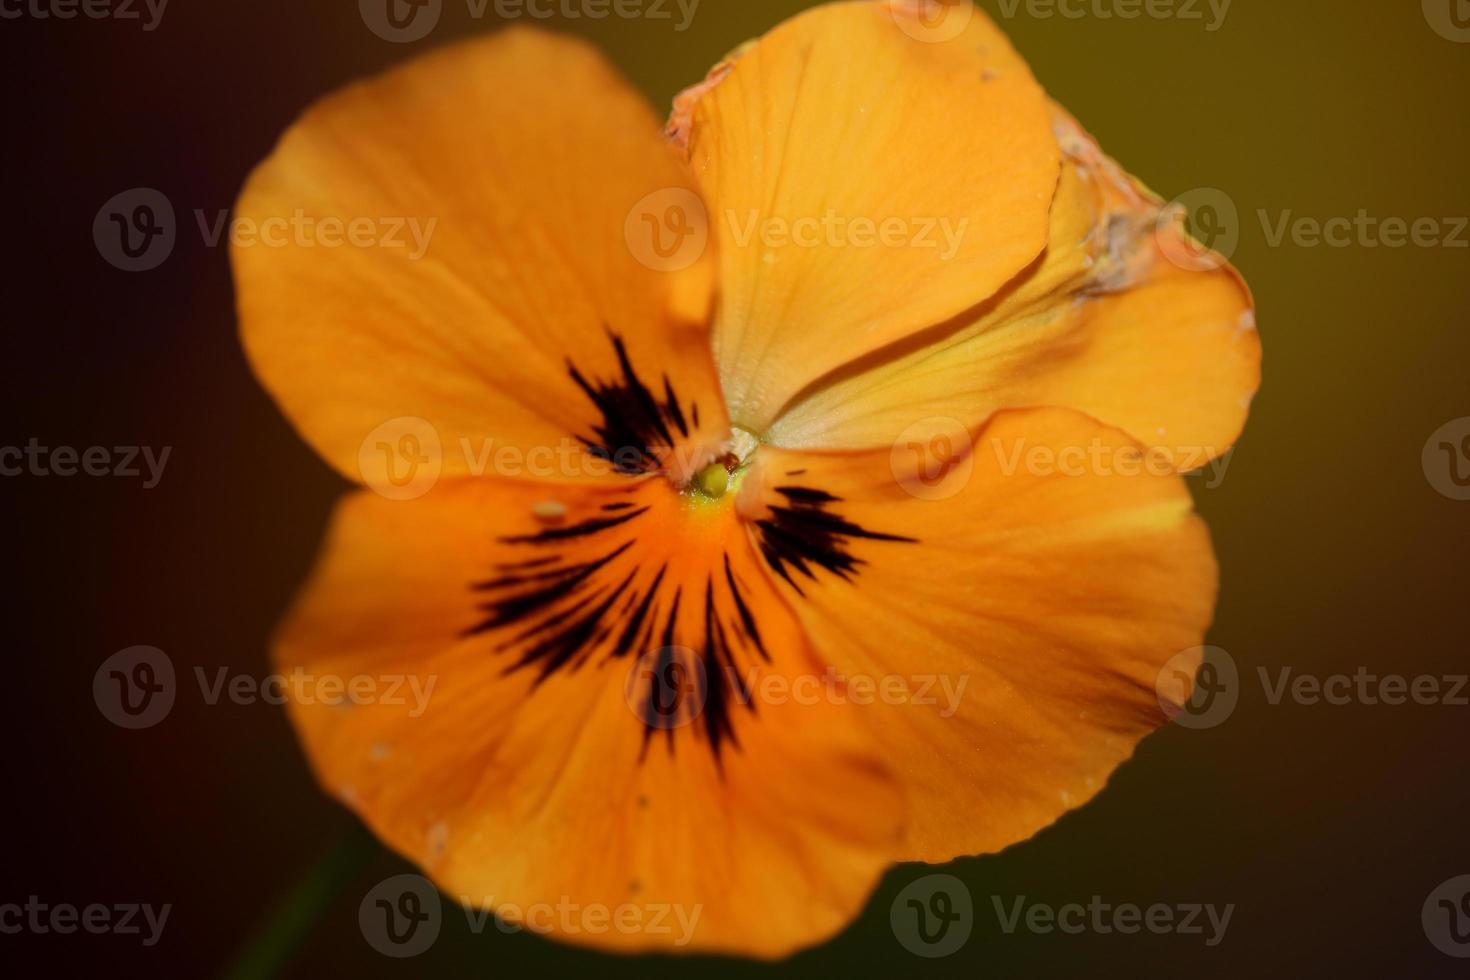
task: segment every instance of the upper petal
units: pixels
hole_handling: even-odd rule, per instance
[[[1193,469],[1226,452],[1239,436],[1260,381],[1261,350],[1251,295],[1238,273],[1217,255],[1180,262],[1192,253],[1158,201],[1123,173],[1070,118],[1058,109],[1057,128],[1066,153],[1046,253],[993,300],[962,317],[830,374],[792,403],[768,435],[777,444],[815,448],[887,447],[951,422],[969,428],[1006,408],[1057,406],[1074,408],[1125,430],[1141,442],[1165,451],[1181,469]]]
[[[680,101],[673,124],[711,208],[722,268],[714,346],[734,422],[764,433],[790,397],[830,369],[956,314],[988,297],[1038,255],[1046,241],[1048,208],[1056,187],[1059,157],[1043,94],[1022,60],[988,18],[966,2],[947,9],[951,30],[932,31],[920,21],[922,4],[857,2],[826,5],[790,19],[721,67]]]
[[[236,207],[236,226],[259,231],[248,239],[237,236],[232,252],[243,341],[257,374],[307,440],[349,478],[360,479],[358,457],[365,438],[387,420],[408,416],[428,420],[440,437],[446,474],[470,471],[482,446],[528,451],[590,434],[604,420],[569,369],[569,357],[587,381],[624,375],[610,332],[622,338],[632,368],[662,402],[671,377],[696,440],[719,441],[727,427],[706,337],[713,265],[708,254],[669,266],[638,250],[629,233],[641,207],[694,207],[697,198],[648,107],[588,44],[518,28],[437,51],[330,96],[304,114],[250,178]],[[342,240],[356,221],[363,235]]]

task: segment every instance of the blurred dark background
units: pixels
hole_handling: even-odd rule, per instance
[[[1421,907],[1441,881],[1470,872],[1469,706],[1270,704],[1256,669],[1442,676],[1470,672],[1465,633],[1470,505],[1435,491],[1420,455],[1432,432],[1470,413],[1470,231],[1453,247],[1274,244],[1261,218],[1436,218],[1443,239],[1470,210],[1470,44],[1452,39],[1466,3],[1236,0],[1222,21],[1201,1],[1198,18],[1102,18],[1128,4],[1073,0],[1074,19],[1045,4],[986,2],[1045,84],[1121,162],[1165,197],[1217,187],[1237,209],[1235,261],[1257,292],[1267,383],[1221,485],[1190,481],[1217,541],[1224,586],[1210,642],[1230,652],[1242,675],[1239,706],[1223,725],[1196,731],[1172,726],[1147,741],[1096,802],[1009,852],[953,864],[978,909],[974,935],[947,960],[916,959],[889,929],[889,904],[923,868],[894,868],[861,918],[836,940],[772,968],[725,959],[610,959],[525,935],[473,934],[455,913],[429,953],[400,963],[372,951],[357,927],[357,900],[383,876],[411,869],[376,850],[340,873],[342,888],[291,958],[288,974],[678,976],[683,974],[1085,976],[1093,973],[1462,976],[1470,963],[1436,951],[1420,923]],[[157,946],[119,935],[0,935],[0,963],[200,976],[225,972],[280,901],[352,831],[353,819],[316,789],[279,708],[203,703],[192,670],[266,674],[265,638],[315,555],[326,514],[346,486],[294,435],[250,376],[236,339],[227,249],[204,244],[193,214],[229,208],[246,174],[303,107],[324,93],[444,41],[497,27],[448,0],[438,29],[419,43],[390,44],[367,30],[354,2],[173,0],[153,31],[141,20],[41,18],[8,0],[1,21],[5,193],[2,445],[173,447],[159,486],[118,478],[0,477],[8,584],[0,901],[172,903],[173,911]],[[673,19],[554,20],[550,26],[592,36],[660,108],[728,50],[803,7],[778,0],[703,0],[686,31]],[[1226,940],[1209,949],[1199,936],[1002,933],[990,909],[993,895],[1044,902],[1235,903]],[[141,643],[167,651],[185,688],[164,722],[140,732],[116,728],[93,704],[92,675],[111,653]],[[93,216],[113,194],[139,186],[161,190],[178,213],[178,244],[158,269],[128,274],[105,262],[92,241]]]

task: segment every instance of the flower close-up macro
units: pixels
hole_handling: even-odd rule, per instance
[[[1128,976],[1453,977],[1470,958],[1470,783],[1459,776],[1470,682],[1463,627],[1470,522],[1469,121],[1452,96],[1470,86],[1470,0],[1344,6],[1329,0],[259,0],[0,0],[9,137],[0,441],[10,637],[0,949],[5,975],[312,980],[323,976],[759,980]]]
[[[1210,538],[1180,474],[1207,466],[1235,444],[1260,381],[1260,347],[1247,286],[1055,103],[985,13],[957,6],[940,30],[927,4],[893,1],[820,5],[739,48],[680,96],[666,125],[590,44],[530,27],[445,46],[322,99],[293,124],[243,188],[235,213],[259,226],[383,214],[435,222],[428,249],[234,248],[240,331],[254,373],[306,441],[358,488],[340,502],[315,567],[276,634],[272,653],[281,671],[410,677],[433,687],[424,710],[296,697],[288,710],[318,782],[452,898],[508,916],[564,896],[613,908],[639,902],[700,910],[687,935],[543,928],[554,939],[609,948],[715,951],[772,959],[824,941],[852,922],[889,866],[991,853],[1026,839],[1095,796],[1142,738],[1169,719],[1156,682],[1166,663],[1203,643],[1218,588]]]

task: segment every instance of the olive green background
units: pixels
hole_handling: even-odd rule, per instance
[[[288,960],[287,975],[601,976],[932,975],[1463,975],[1466,963],[1435,952],[1420,929],[1420,908],[1435,885],[1469,871],[1466,760],[1470,707],[1270,704],[1255,671],[1466,673],[1466,559],[1470,506],[1438,495],[1420,465],[1425,440],[1446,421],[1470,415],[1470,248],[1272,245],[1258,216],[1418,218],[1470,216],[1470,47],[1435,34],[1416,0],[1346,4],[1329,0],[1236,0],[1216,32],[1199,20],[1016,16],[999,18],[1042,81],[1122,163],[1167,198],[1204,186],[1224,191],[1238,210],[1236,262],[1255,290],[1266,354],[1266,384],[1221,486],[1191,481],[1216,540],[1224,581],[1211,642],[1231,653],[1242,675],[1239,707],[1222,726],[1198,732],[1172,727],[1149,739],[1095,802],[1006,853],[954,863],[978,913],[969,943],[946,960],[920,960],[894,940],[889,904],[925,868],[893,868],[860,918],[835,941],[774,966],[722,959],[604,957],[523,935],[472,934],[452,909],[431,951],[403,964],[373,953],[357,930],[357,900],[375,881],[408,867],[372,849]],[[165,723],[141,733],[114,729],[90,702],[92,671],[111,652],[141,642],[166,649],[183,675],[197,666],[265,673],[265,638],[313,556],[328,508],[346,487],[298,440],[250,377],[235,339],[227,255],[184,226],[174,255],[155,272],[127,275],[102,262],[91,243],[91,218],[109,196],[136,185],[162,189],[180,214],[229,207],[247,171],[313,98],[438,43],[494,27],[449,0],[439,30],[419,44],[390,45],[366,30],[353,2],[172,2],[157,31],[115,21],[0,21],[7,144],[3,444],[174,446],[160,487],[104,479],[6,478],[7,622],[16,626],[6,713],[6,841],[0,899],[174,903],[162,943],[149,950],[121,936],[0,936],[0,954],[60,967],[205,976],[226,969],[281,897],[352,829],[351,817],[317,791],[279,710],[181,700]],[[594,38],[660,108],[725,52],[802,7],[773,0],[703,0],[688,31],[651,19],[553,24]],[[1208,949],[1200,936],[1004,934],[990,899],[1047,902],[1201,902],[1237,906],[1223,943]]]

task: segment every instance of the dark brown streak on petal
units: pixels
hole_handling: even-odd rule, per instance
[[[552,555],[535,558],[520,562],[498,563],[496,567],[501,570],[509,571],[536,568],[557,562],[560,556]]]
[[[679,715],[685,708],[683,674],[690,667],[675,659],[680,653],[674,640],[682,589],[676,586],[659,648],[656,653],[654,667],[654,682],[650,684],[646,697],[644,712],[645,728],[640,760],[646,756],[648,744],[656,728],[649,720],[655,717],[672,718],[671,723],[661,726],[666,735],[668,748],[672,753],[674,730],[679,721]],[[667,686],[675,692],[675,701],[666,707],[660,700],[664,685],[667,681]],[[702,698],[703,690],[696,692],[696,697]]]
[[[662,457],[672,450],[674,442],[670,424],[684,437],[689,433],[685,413],[667,374],[663,378],[664,401],[660,402],[635,372],[621,336],[608,332],[618,358],[621,377],[611,381],[589,380],[568,358],[567,365],[570,376],[601,413],[602,423],[593,427],[594,438],[578,437],[592,455],[612,463],[615,471],[626,475],[641,475],[656,472],[662,464]]]
[[[639,516],[648,510],[647,506],[613,518],[591,519],[577,524],[564,527],[546,529],[531,535],[503,537],[501,541],[512,544],[533,543],[547,543],[596,534],[600,532],[620,525]]]
[[[596,654],[605,661],[621,661],[640,671],[654,670],[653,684],[640,693],[644,721],[643,756],[654,733],[663,728],[671,752],[677,741],[675,729],[686,728],[706,739],[718,765],[726,743],[739,748],[734,722],[736,703],[755,713],[747,681],[739,675],[739,656],[769,660],[758,625],[728,555],[721,555],[723,571],[707,575],[702,616],[697,622],[690,609],[681,621],[684,589],[669,579],[667,563],[647,570],[636,563],[636,529],[629,539],[598,547],[602,537],[635,521],[650,509],[630,503],[605,505],[592,516],[563,527],[500,538],[505,544],[549,550],[573,541],[594,551],[588,559],[567,562],[564,555],[544,555],[522,562],[498,563],[501,574],[473,584],[483,618],[462,635],[494,637],[494,652],[512,656],[503,673],[534,668],[533,690],[558,671],[576,672]],[[728,601],[717,593],[728,590]]]
[[[703,655],[705,666],[703,716],[707,738],[713,747],[717,764],[721,762],[721,746],[727,737],[737,749],[739,745],[730,716],[731,685],[738,686],[740,694],[747,705],[752,703],[729,652],[723,627],[716,615],[714,605],[714,582],[712,576],[706,585],[704,616],[705,645]]]
[[[464,632],[464,637],[472,636],[520,622],[539,613],[548,611],[560,601],[576,595],[596,572],[631,547],[634,542],[630,540],[597,560],[565,567],[557,572],[549,585],[503,599],[490,600],[479,607],[492,615]],[[497,591],[507,586],[493,580],[475,587],[477,591]]]
[[[654,602],[667,569],[665,564],[659,570],[652,583],[626,625],[619,641],[613,649],[612,656],[620,659],[625,657],[633,650],[635,638],[643,624]]]
[[[744,599],[741,590],[733,573],[728,553],[724,557],[724,574],[746,633],[764,659],[769,662],[770,658],[762,639],[754,617]]]
[[[800,595],[805,595],[790,573],[793,569],[810,580],[817,580],[812,566],[824,569],[850,582],[863,561],[849,551],[851,541],[857,539],[902,543],[916,543],[916,539],[868,530],[843,518],[831,508],[842,500],[820,489],[795,486],[782,486],[774,489],[786,499],[789,506],[771,505],[769,517],[756,522],[760,549],[769,566]]]

